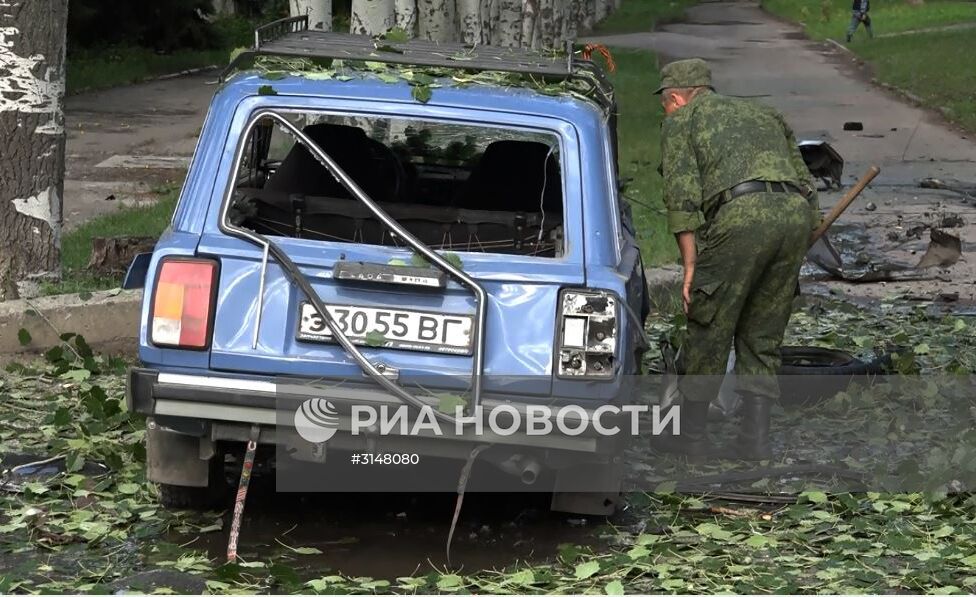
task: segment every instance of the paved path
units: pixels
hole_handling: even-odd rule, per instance
[[[121,206],[156,200],[157,194],[152,190],[169,185],[181,185],[185,165],[191,155],[211,97],[217,87],[208,83],[216,79],[216,71],[71,96],[66,99],[67,156],[64,207],[65,228],[71,229],[94,215],[114,210]]]
[[[918,34],[924,33],[943,32],[947,32],[972,29],[976,28],[976,22],[971,22],[967,23],[959,23],[951,25],[942,26],[917,29],[905,31],[893,32],[874,35],[877,38],[884,38]]]
[[[962,235],[964,253],[976,249],[976,207],[957,194],[917,188],[917,181],[925,177],[948,178],[976,183],[976,142],[944,126],[928,112],[908,104],[853,73],[852,56],[828,45],[807,41],[799,28],[766,15],[754,0],[702,3],[688,10],[686,22],[668,25],[655,32],[610,36],[592,39],[607,45],[650,49],[659,54],[661,64],[686,57],[702,57],[712,64],[716,87],[722,93],[754,97],[782,111],[801,138],[827,139],[846,158],[845,183],[854,182],[872,163],[882,167],[882,173],[843,218],[841,224],[869,225],[871,251],[888,259],[916,263],[928,237],[908,243],[903,233],[915,223],[930,224],[945,211],[961,215],[967,225],[950,231]],[[844,285],[843,292],[878,297],[896,291],[935,293],[959,292],[962,299],[976,300],[976,258],[965,259],[949,272],[953,282],[930,284]],[[861,121],[865,129],[855,132],[842,130],[847,121]],[[825,207],[832,205],[838,193],[821,195]],[[877,210],[866,211],[869,202],[876,204]]]

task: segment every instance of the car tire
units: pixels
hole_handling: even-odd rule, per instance
[[[779,370],[780,380],[780,403],[785,408],[807,408],[818,404],[842,391],[846,390],[854,379],[884,373],[883,368],[878,361],[866,362],[849,353],[835,349],[801,346],[783,346],[781,350],[782,363]],[[816,380],[809,379],[810,376],[818,376]]]

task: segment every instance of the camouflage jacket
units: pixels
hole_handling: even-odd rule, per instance
[[[674,233],[697,230],[719,203],[720,193],[742,182],[753,180],[790,183],[813,192],[809,198],[818,223],[819,209],[812,177],[799,151],[792,130],[778,112],[757,102],[725,96],[706,90],[695,97],[685,106],[665,118],[662,128],[662,171],[664,179],[664,201],[667,208],[669,229]]]

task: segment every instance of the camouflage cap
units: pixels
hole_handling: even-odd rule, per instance
[[[661,70],[661,86],[653,93],[660,94],[664,90],[670,88],[683,88],[707,86],[712,87],[711,70],[704,60],[696,58],[672,62],[664,66]]]

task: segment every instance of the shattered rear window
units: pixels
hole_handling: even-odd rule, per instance
[[[563,255],[563,188],[558,138],[555,134],[485,125],[471,125],[416,119],[287,113],[286,117],[340,166],[375,203],[431,249],[554,257]],[[265,235],[400,247],[406,245],[377,220],[290,132],[266,118],[255,126],[245,143],[228,215],[231,224]]]

